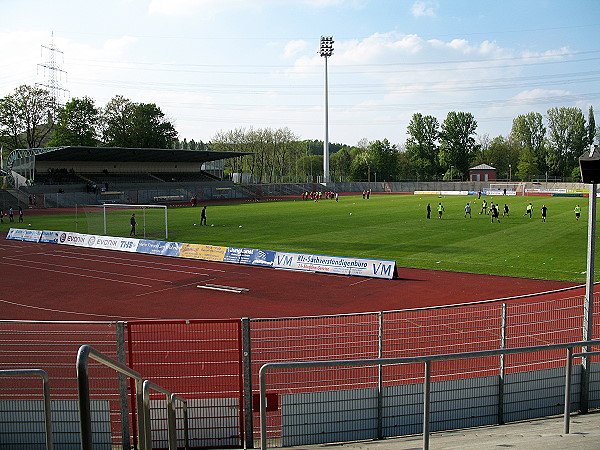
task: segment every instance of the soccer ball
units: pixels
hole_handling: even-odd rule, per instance
[[[352,214],[350,211],[349,215],[353,215]]]
[[[242,225],[239,225],[239,228],[242,228]]]
[[[194,227],[195,226],[198,224],[194,223]]]

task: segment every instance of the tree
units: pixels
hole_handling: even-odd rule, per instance
[[[522,149],[519,160],[517,168],[517,175],[521,180],[525,181],[529,181],[534,176],[538,173],[538,166],[535,154],[533,150],[528,145]]]
[[[578,164],[578,158],[585,150],[587,138],[587,130],[583,113],[579,108],[573,107],[562,107],[548,109],[549,135],[550,147],[549,145],[548,163],[551,173],[558,176],[567,177],[571,176],[572,171]]]
[[[350,171],[352,179],[356,181],[378,181],[391,180],[396,178],[398,171],[398,166],[397,149],[395,145],[391,145],[386,138],[382,141],[377,140],[370,143],[366,149],[357,149],[358,153],[354,157],[350,166]]]
[[[371,168],[375,166],[375,162],[373,153],[367,150],[363,150],[356,155],[353,160],[351,166],[351,175],[353,181],[370,181],[372,177],[371,172]]]
[[[407,128],[409,136],[406,142],[406,152],[411,161],[411,165],[419,178],[423,180],[436,178],[439,173],[439,163],[437,141],[439,137],[439,123],[435,117],[431,116],[424,116],[420,113],[415,113],[412,118]]]
[[[57,122],[51,139],[48,143],[49,146],[96,146],[98,143],[98,126],[100,118],[100,110],[94,105],[94,101],[88,97],[81,98],[83,99],[74,98],[67,102],[64,107],[59,109]]]
[[[487,164],[496,168],[499,178],[508,178],[512,176],[512,168],[516,170],[519,160],[520,150],[518,146],[510,139],[499,135],[490,141],[486,134],[480,141],[480,150],[473,161],[473,165],[482,164]]]
[[[588,117],[587,136],[587,144],[588,146],[594,144],[594,140],[596,135],[597,130],[596,127],[593,106],[590,106],[589,109]]]
[[[172,148],[177,137],[177,133],[172,123],[167,120],[163,112],[155,104],[135,103],[121,96],[115,96],[109,102],[104,109],[102,116],[103,128],[103,140],[105,145],[114,147],[137,148]]]
[[[348,181],[351,171],[352,157],[348,148],[346,146],[337,152],[330,155],[330,167],[332,174],[332,179],[335,181]]]
[[[131,130],[133,142],[131,147],[148,148],[171,148],[174,141],[177,137],[177,132],[174,126],[165,116],[165,115],[157,105],[152,103],[140,103],[134,105],[131,119],[132,125]]]
[[[131,129],[130,119],[132,115],[133,103],[122,96],[118,95],[110,100],[105,107],[102,114],[102,124],[103,128],[102,133],[104,145],[112,147],[134,147],[130,138],[130,127]]]
[[[452,166],[454,171],[462,176],[467,176],[470,164],[478,148],[476,144],[473,136],[477,127],[477,123],[471,113],[459,112],[449,112],[441,127],[440,140],[440,162],[443,168],[447,170]]]
[[[385,139],[383,141],[377,140],[370,145],[369,150],[373,155],[374,167],[370,168],[372,173],[377,174],[373,176],[374,180],[385,181],[392,181],[396,178],[398,171],[397,149],[395,145],[390,144],[389,140]]]
[[[37,87],[21,85],[11,94],[0,100],[0,134],[8,136],[14,148],[24,147],[29,148],[36,148],[41,146],[51,133],[52,129],[52,118],[56,111],[56,102],[47,90]]]
[[[547,151],[545,141],[546,129],[543,124],[543,116],[539,113],[532,112],[525,115],[520,115],[514,119],[511,131],[511,139],[520,146],[521,151],[525,148],[531,149],[535,157],[537,166],[537,174],[543,174],[548,171],[547,158]]]

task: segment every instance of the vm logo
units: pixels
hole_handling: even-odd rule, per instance
[[[375,275],[392,277],[392,265],[382,264],[384,263],[381,263],[377,264],[373,264],[373,270]]]

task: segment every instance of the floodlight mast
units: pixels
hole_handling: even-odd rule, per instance
[[[588,232],[587,258],[586,279],[586,290],[584,302],[583,321],[583,339],[593,336],[593,315],[595,268],[594,269],[595,255],[596,217],[596,211],[597,185],[600,181],[600,153],[595,145],[591,144],[588,152],[585,152],[579,159],[579,163],[582,182],[590,184],[589,195]],[[582,384],[580,405],[582,413],[587,413],[588,409],[590,376],[590,361],[588,356],[582,357],[582,371],[581,376]],[[584,352],[591,351],[590,347],[583,347]]]
[[[327,58],[333,55],[333,45],[334,41],[332,36],[321,36],[320,43],[320,48],[319,55],[325,58],[324,85],[324,98],[325,96],[324,115],[325,129],[323,149],[323,165],[324,173],[322,182],[329,183],[329,147],[328,124],[328,81]]]

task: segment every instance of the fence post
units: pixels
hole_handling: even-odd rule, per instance
[[[499,362],[498,393],[498,424],[504,424],[503,411],[504,413],[504,394],[505,372],[505,355],[501,353]],[[504,349],[506,345],[507,311],[507,304],[503,302],[501,312],[501,333],[500,348]]]
[[[423,450],[428,450],[429,448],[430,415],[430,399],[431,387],[430,383],[431,369],[431,362],[427,360],[424,364],[423,398]]]
[[[244,390],[243,396],[244,400],[244,430],[245,448],[250,449],[254,448],[253,431],[252,378],[251,344],[250,325],[250,319],[246,317],[241,319],[242,333],[243,376]]]
[[[564,433],[569,435],[570,429],[570,420],[571,398],[571,384],[572,370],[573,348],[567,348],[566,364],[565,375],[565,391],[564,395],[565,397],[564,404],[565,402],[564,411]]]
[[[118,373],[119,385],[119,397],[120,405],[122,440],[123,448],[131,448],[130,435],[129,410],[128,380],[126,376],[120,372]],[[118,321],[116,324],[116,340],[117,360],[126,366],[125,333],[125,328],[126,324],[122,321]]]
[[[382,385],[383,369],[383,364],[378,364],[378,375],[377,398],[377,437],[379,440],[383,439],[383,389]],[[378,314],[378,358],[383,358],[383,349],[384,327],[384,321],[383,323],[384,314],[380,311]]]

